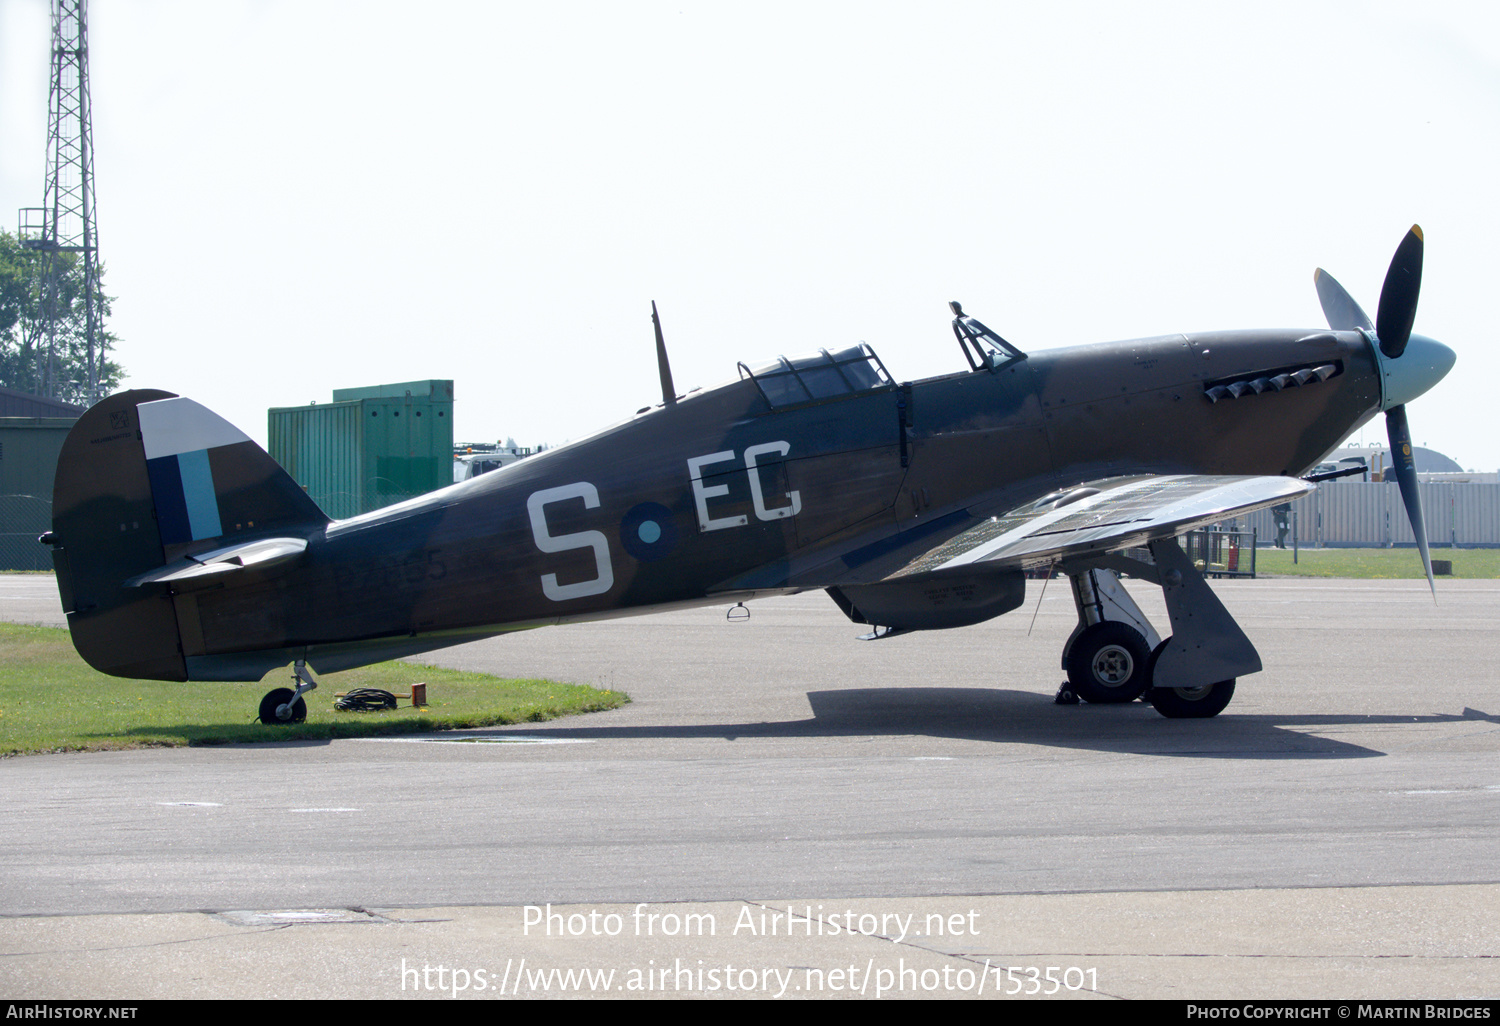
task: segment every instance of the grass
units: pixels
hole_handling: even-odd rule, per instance
[[[1295,565],[1291,549],[1259,548],[1256,555],[1257,575],[1366,579],[1426,579],[1416,548],[1350,548],[1300,549]],[[1500,549],[1433,549],[1429,551],[1434,561],[1449,560],[1452,564],[1452,578],[1469,579],[1500,579]]]
[[[259,701],[268,690],[290,684],[290,668],[275,671],[259,683],[165,682],[128,680],[99,674],[77,657],[66,629],[0,624],[0,756],[45,752],[377,736],[550,720],[560,716],[610,709],[630,702],[625,693],[545,680],[519,680],[391,661],[322,677],[319,688],[305,696],[309,712],[305,724],[275,727],[256,722]],[[367,686],[407,694],[414,682],[427,682],[429,706],[417,710],[404,700],[396,711],[349,713],[333,710],[334,693]]]

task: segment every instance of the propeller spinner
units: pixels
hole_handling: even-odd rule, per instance
[[[1314,278],[1321,305],[1330,327],[1336,330],[1361,330],[1376,344],[1376,361],[1381,372],[1382,406],[1386,415],[1393,467],[1434,600],[1435,587],[1405,405],[1437,383],[1451,368],[1456,358],[1451,349],[1429,338],[1412,333],[1421,280],[1424,237],[1419,226],[1414,225],[1399,245],[1385,279],[1374,324],[1340,284],[1319,267]]]

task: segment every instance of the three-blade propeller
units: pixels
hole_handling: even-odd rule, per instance
[[[1419,226],[1414,225],[1403,239],[1392,260],[1385,279],[1374,324],[1337,281],[1320,268],[1315,272],[1315,283],[1323,311],[1331,329],[1373,331],[1382,355],[1391,360],[1402,358],[1411,337],[1420,289],[1423,253],[1423,236]],[[1386,413],[1392,464],[1429,584],[1435,600],[1435,584],[1413,456],[1409,425],[1404,403],[1389,408]]]

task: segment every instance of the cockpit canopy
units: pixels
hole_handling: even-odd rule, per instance
[[[751,369],[743,363],[738,364],[741,379],[750,378],[755,382],[768,404],[774,408],[890,388],[895,384],[869,344],[861,344],[830,353],[826,348],[810,354],[789,358],[782,356],[775,361]]]

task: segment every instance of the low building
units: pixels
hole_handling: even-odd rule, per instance
[[[51,527],[51,500],[57,461],[65,438],[85,408],[6,388],[0,388],[0,570],[52,570],[50,551],[35,540]]]
[[[1316,468],[1316,472],[1344,469],[1362,465],[1367,469],[1364,475],[1356,474],[1334,480],[1349,482],[1382,481],[1385,472],[1393,465],[1389,447],[1349,445],[1335,450]],[[1418,446],[1412,446],[1413,456],[1416,471],[1420,476],[1430,474],[1464,474],[1463,468],[1455,461],[1438,451]]]
[[[365,513],[452,484],[453,381],[436,379],[334,390],[331,403],[268,410],[268,451],[330,517],[341,519]]]

